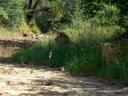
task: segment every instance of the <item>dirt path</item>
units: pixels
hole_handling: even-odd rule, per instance
[[[56,71],[47,67],[42,66],[38,67],[29,68],[23,67],[17,67],[13,65],[3,64],[1,64],[0,67],[0,95],[3,96],[128,96],[128,88],[120,88],[101,83],[95,80],[84,77],[81,78],[69,76],[68,74],[60,72],[61,71]]]
[[[28,66],[22,67],[14,64],[2,64],[1,62],[0,67],[0,96],[128,96],[128,88],[126,87],[122,87],[112,86],[108,84],[103,83],[96,80],[94,80],[94,78],[84,77],[78,78],[80,77],[73,77],[67,74],[60,71],[57,71],[50,68],[44,66],[40,66],[36,67]],[[10,55],[15,52],[16,49],[20,50],[22,44],[24,45],[23,40],[21,40],[22,42],[11,40],[10,41],[6,40],[0,40],[0,56],[6,56]],[[7,41],[6,43],[4,42]]]

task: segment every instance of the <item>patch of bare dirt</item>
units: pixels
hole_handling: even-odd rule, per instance
[[[7,34],[2,34],[4,35],[0,35],[0,57],[5,57],[10,56],[15,53],[19,50],[24,48],[28,48],[29,47],[34,43],[31,37],[30,36],[26,37],[23,37],[22,34],[15,34],[11,35]]]
[[[37,41],[42,40],[44,40],[50,38],[50,37],[49,35],[41,34],[37,34],[31,33],[27,34],[19,33],[12,33],[14,34],[10,33],[7,34],[3,33],[5,34],[0,34],[0,57],[6,57],[11,55],[15,53],[19,50],[25,48],[31,47],[31,45]]]

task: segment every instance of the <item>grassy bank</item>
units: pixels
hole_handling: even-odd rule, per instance
[[[128,49],[126,48],[127,44],[125,43],[123,44],[122,49],[123,50],[121,55],[120,57],[119,64],[117,64],[113,63],[108,65],[102,62],[101,55],[101,43],[105,42],[109,42],[119,27],[117,26],[107,26],[99,27],[88,25],[84,26],[86,27],[80,26],[79,28],[73,27],[66,27],[62,30],[67,34],[68,34],[71,40],[71,43],[60,46],[56,46],[56,45],[53,38],[52,38],[38,42],[31,47],[26,49],[20,50],[18,53],[14,54],[10,57],[6,58],[14,62],[24,64],[28,64],[47,65],[53,67],[60,67],[65,66],[66,70],[75,75],[92,75],[97,76],[101,78],[104,78],[110,81],[114,82],[127,83],[128,75],[128,73],[127,68],[128,70],[127,61],[127,56],[128,56],[126,52],[124,52]]]

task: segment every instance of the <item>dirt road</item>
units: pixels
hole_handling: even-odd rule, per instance
[[[124,87],[120,88],[116,86],[111,86],[107,84],[98,82],[98,81],[88,77],[84,77],[78,78],[80,77],[74,77],[70,76],[67,74],[60,71],[57,71],[47,67],[42,66],[38,67],[20,67],[13,65],[9,64],[1,64],[0,67],[0,95],[3,96],[128,96],[128,88]]]

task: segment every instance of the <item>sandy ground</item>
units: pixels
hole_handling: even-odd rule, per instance
[[[45,66],[25,66],[23,67],[19,65],[21,64],[12,64],[0,63],[0,96],[128,96],[128,87],[121,87],[112,85],[105,83],[102,82],[91,77],[75,77],[71,76],[67,73],[61,72]],[[12,39],[7,40],[7,37],[5,41],[5,39],[1,39],[0,42],[0,56],[6,57],[16,52],[16,50],[20,50],[20,49],[25,47],[29,45],[31,43],[27,43],[27,45],[26,45],[23,43],[27,41],[22,40],[18,40]]]
[[[122,87],[112,86],[108,84],[103,83],[96,80],[93,79],[95,78],[83,77],[73,77],[66,73],[60,72],[62,71],[57,71],[50,68],[44,66],[36,67],[22,67],[11,64],[0,64],[0,95],[3,96],[128,96],[128,88],[126,87]]]

